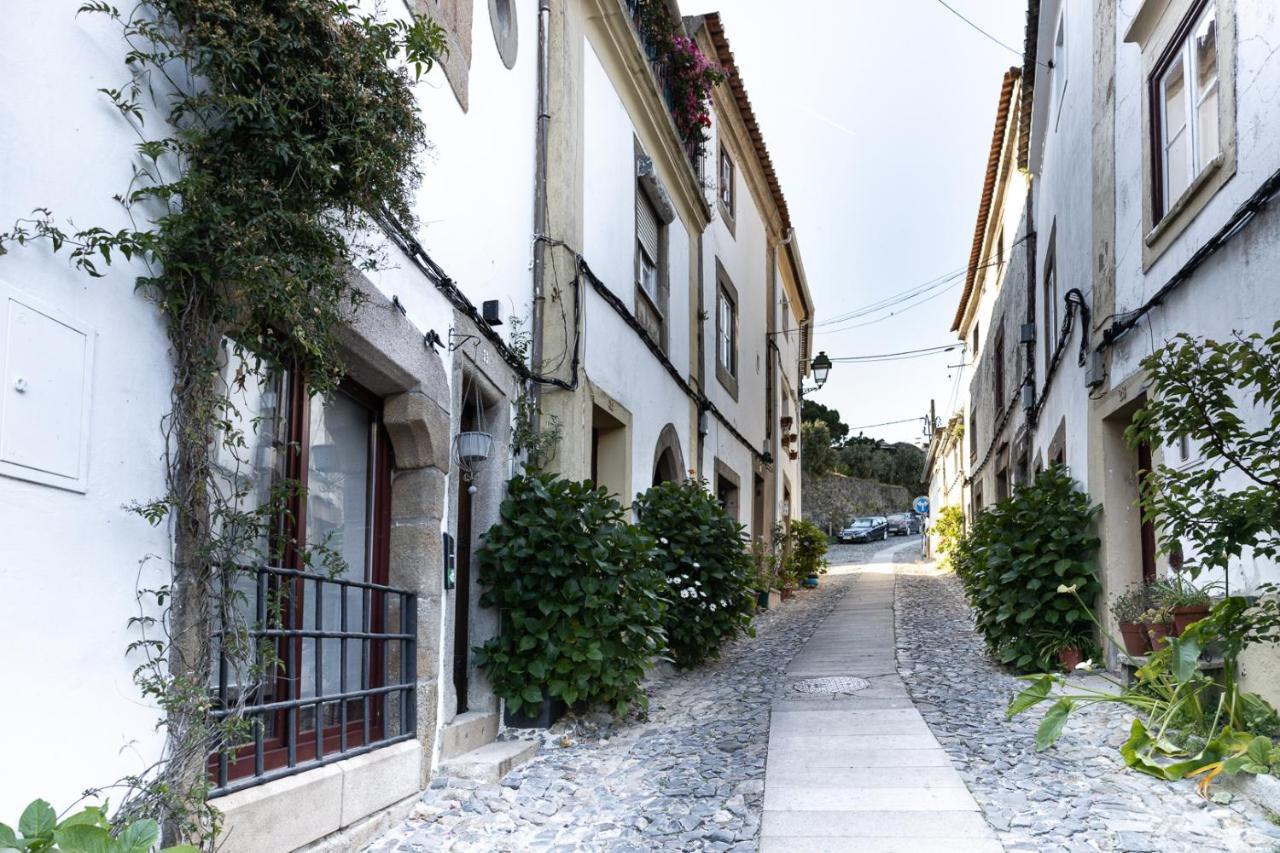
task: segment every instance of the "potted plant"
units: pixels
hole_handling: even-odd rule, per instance
[[[1060,626],[1051,628],[1047,627],[1034,631],[1032,640],[1040,663],[1045,670],[1050,669],[1055,662],[1064,672],[1071,673],[1085,659],[1084,650],[1090,646],[1090,639],[1086,636],[1081,635],[1079,626]]]
[[[1156,606],[1150,608],[1141,615],[1140,622],[1150,640],[1150,646],[1153,651],[1158,651],[1167,646],[1169,637],[1172,617],[1171,611],[1165,606]]]
[[[1136,657],[1145,655],[1150,650],[1149,639],[1140,622],[1142,615],[1149,607],[1149,592],[1145,586],[1134,586],[1116,597],[1112,605],[1112,613],[1118,622],[1125,650],[1128,655]]]
[[[1210,594],[1208,588],[1199,588],[1187,580],[1179,578],[1171,588],[1165,602],[1166,606],[1170,608],[1172,616],[1172,636],[1180,636],[1190,625],[1207,617],[1210,609]]]
[[[821,529],[809,521],[797,519],[790,522],[790,531],[795,563],[795,573],[798,578],[803,578],[802,585],[807,588],[813,588],[818,585],[820,572],[825,566],[825,556],[828,546],[827,537]]]

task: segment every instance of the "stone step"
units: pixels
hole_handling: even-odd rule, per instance
[[[531,740],[509,740],[489,743],[458,756],[442,762],[436,770],[439,776],[470,779],[475,781],[496,783],[513,769],[531,759],[537,753],[539,742]]]
[[[469,711],[458,715],[451,721],[443,726],[442,732],[441,753],[442,760],[452,759],[496,740],[499,727],[499,716],[497,712]]]

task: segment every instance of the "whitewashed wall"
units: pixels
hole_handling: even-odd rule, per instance
[[[75,801],[86,787],[108,784],[155,761],[161,745],[153,727],[160,713],[141,698],[130,675],[139,658],[126,656],[126,645],[139,637],[126,623],[138,611],[135,590],[166,582],[170,547],[167,528],[152,528],[124,506],[164,494],[160,421],[169,408],[170,365],[165,332],[156,308],[134,292],[135,265],[116,263],[101,280],[71,270],[65,257],[38,245],[14,249],[0,259],[0,280],[18,295],[90,328],[94,344],[87,437],[88,473],[83,494],[0,476],[0,644],[5,681],[16,698],[0,705],[0,729],[5,730],[5,772],[0,773],[0,820],[12,824],[27,801],[42,796],[61,809]],[[130,225],[112,196],[127,188],[136,138],[96,88],[118,86],[127,79],[117,27],[98,15],[75,16],[78,0],[20,0],[5,9],[6,26],[0,28],[0,74],[7,84],[0,102],[0,230],[38,206],[48,206],[59,220],[117,229]],[[33,387],[27,393],[76,397],[76,389]],[[9,394],[13,379],[6,365],[2,393]],[[159,130],[156,116],[149,116],[148,127]]]
[[[167,528],[152,528],[123,507],[164,493],[160,420],[169,408],[170,365],[164,328],[156,309],[133,291],[138,268],[117,262],[103,279],[91,280],[39,245],[0,256],[0,290],[91,330],[94,346],[87,434],[88,474],[83,494],[0,475],[0,590],[0,638],[6,679],[26,697],[0,710],[0,728],[33,735],[8,739],[4,763],[23,772],[0,774],[0,820],[12,822],[28,800],[38,796],[65,807],[87,787],[108,784],[157,760],[162,744],[154,729],[159,713],[138,695],[124,647],[138,636],[126,624],[138,612],[134,590],[166,581],[170,544]],[[501,64],[490,28],[487,1],[475,0],[469,112],[463,113],[439,68],[424,77],[415,88],[433,150],[424,156],[417,237],[474,303],[499,298],[508,313],[527,317],[530,291],[536,40],[536,6],[516,3],[521,40],[514,70]],[[127,81],[119,28],[97,15],[75,15],[79,0],[15,0],[0,31],[0,71],[7,85],[0,116],[0,229],[42,205],[82,226],[127,227],[123,212],[111,197],[127,187],[136,138],[97,90]],[[400,299],[418,329],[447,336],[453,307],[393,248],[390,268],[373,276],[381,290]],[[408,15],[401,4],[376,4],[389,14]],[[160,131],[154,114],[147,127]]]
[[[635,126],[589,40],[584,51],[583,112],[583,254],[591,269],[622,302],[635,309]],[[697,439],[690,434],[690,400],[649,351],[634,331],[588,286],[584,303],[584,361],[589,379],[631,412],[632,493],[650,486],[657,440],[664,425],[675,425],[686,466],[693,462]],[[668,226],[669,297],[667,306],[668,360],[680,370],[690,364],[689,314],[690,236],[679,215]],[[668,188],[675,180],[659,171],[659,177]]]
[[[1060,318],[1066,315],[1061,295],[1077,287],[1092,307],[1092,182],[1088,178],[1092,173],[1092,3],[1081,0],[1059,0],[1041,4],[1038,56],[1043,63],[1052,58],[1061,5],[1066,3],[1066,69],[1037,68],[1030,152],[1037,237],[1036,278],[1037,348],[1036,393],[1045,393],[1044,341],[1057,339],[1058,330],[1044,328],[1043,280],[1050,239],[1056,221],[1056,262]],[[1082,324],[1077,317],[1071,337],[1047,394],[1031,444],[1032,465],[1038,458],[1047,466],[1049,445],[1061,420],[1066,417],[1065,459],[1080,487],[1087,487],[1087,426],[1088,403],[1083,371],[1076,362]],[[1065,75],[1065,89],[1059,85]]]
[[[1235,9],[1237,172],[1211,199],[1164,254],[1144,273],[1142,269],[1143,133],[1141,88],[1144,84],[1140,48],[1123,40],[1137,8],[1121,7],[1117,16],[1116,51],[1116,311],[1120,313],[1138,308],[1178,270],[1280,166],[1280,116],[1275,107],[1280,88],[1280,59],[1265,46],[1280,43],[1280,16],[1269,5],[1236,0]],[[1112,385],[1138,371],[1140,359],[1178,332],[1216,339],[1230,338],[1235,332],[1269,334],[1280,313],[1280,215],[1272,209],[1262,213],[1113,347]],[[1280,567],[1249,554],[1232,566],[1232,591],[1249,591],[1259,582],[1280,580]],[[1243,487],[1242,476],[1224,477],[1225,488]],[[1164,451],[1165,463],[1182,464],[1172,447]],[[1201,463],[1194,446],[1187,466]],[[1258,411],[1252,413],[1255,427],[1265,422]]]

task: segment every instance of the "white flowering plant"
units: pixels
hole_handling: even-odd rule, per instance
[[[727,514],[702,481],[689,480],[682,483],[660,483],[637,497],[635,505],[639,525],[657,545],[657,562],[666,574],[668,606],[663,614],[669,653],[676,665],[687,668],[719,655],[722,644],[743,632],[751,633],[751,620],[755,607],[755,580],[752,561],[741,526]]]

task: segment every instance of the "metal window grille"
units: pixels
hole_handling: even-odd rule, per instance
[[[208,759],[215,797],[413,738],[416,732],[416,594],[390,586],[282,568],[261,567],[250,573],[254,588],[243,596],[251,617],[246,633],[256,648],[273,648],[279,664],[252,684],[244,685],[228,653],[226,629],[218,635],[214,721],[240,715],[251,733],[246,742],[221,744]]]

